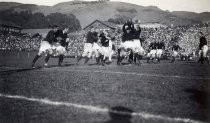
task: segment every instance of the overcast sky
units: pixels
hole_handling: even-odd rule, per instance
[[[210,0],[110,0],[113,1],[120,1],[125,2],[132,3],[144,6],[157,6],[162,9],[164,10],[175,11],[185,11],[202,12],[206,12],[206,11],[210,12]],[[31,4],[46,5],[51,6],[61,2],[72,1],[70,0],[0,0],[1,1],[10,2],[14,2],[27,3]],[[85,0],[88,1],[95,1],[93,0]]]

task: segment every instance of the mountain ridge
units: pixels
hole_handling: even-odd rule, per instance
[[[144,6],[133,4],[122,2],[101,2],[91,1],[93,2],[85,1],[68,1],[70,2],[65,2],[56,4],[52,6],[47,6],[31,4],[23,4],[15,2],[0,2],[0,11],[2,11],[11,10],[15,12],[26,11],[32,11],[32,13],[36,13],[39,12],[45,14],[43,15],[48,15],[52,13],[56,13],[56,12],[64,14],[74,14],[80,21],[81,25],[83,28],[90,23],[97,19],[99,20],[106,21],[111,18],[113,19],[120,18],[131,18],[135,21],[136,20],[140,20],[142,24],[143,23],[152,22],[158,22],[162,24],[169,25],[173,24],[174,26],[178,26],[187,25],[205,22],[209,22],[210,20],[210,12],[205,12],[201,13],[182,11],[173,11],[171,12],[162,10],[159,8],[155,6]]]

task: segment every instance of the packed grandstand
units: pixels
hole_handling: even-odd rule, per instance
[[[186,54],[190,54],[197,51],[198,46],[199,42],[199,38],[197,35],[199,31],[203,32],[206,37],[207,41],[209,41],[210,39],[210,23],[203,23],[205,24],[200,24],[188,26],[169,27],[165,28],[142,28],[141,38],[143,45],[144,49],[147,51],[149,43],[153,41],[158,41],[160,40],[164,42],[166,47],[165,51],[170,51],[171,47],[172,46],[174,42],[179,42],[178,43],[183,50],[181,51]],[[38,50],[42,37],[39,35],[32,35],[28,34],[20,35],[15,35],[11,33],[4,34],[0,32],[0,50],[6,50],[13,51],[17,50],[20,51],[34,51]],[[75,35],[71,35],[69,36],[70,40],[68,47],[68,53],[65,55],[73,56],[77,56],[81,54],[83,50],[83,45],[85,41],[85,35],[87,34],[82,33],[81,34]],[[121,42],[122,38],[122,30],[114,30],[116,31],[111,31],[109,32],[116,46]]]

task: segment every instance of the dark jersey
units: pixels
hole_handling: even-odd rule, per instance
[[[93,34],[95,38],[94,37],[94,42],[98,42],[98,34],[99,33],[95,32]]]
[[[89,43],[94,44],[92,43],[97,42],[98,38],[97,40],[97,35],[91,32],[88,32],[86,38],[86,43]]]
[[[55,34],[53,30],[50,30],[44,39],[44,41],[48,41],[51,45],[55,40]]]
[[[133,23],[128,22],[124,24],[122,29],[123,31],[123,35],[122,40],[123,42],[126,41],[134,39],[133,38],[134,31],[134,27]],[[130,30],[129,31],[129,32],[126,31]]]
[[[101,42],[102,46],[107,47],[109,46],[109,41],[104,34],[105,33],[100,34],[99,38],[100,37],[101,38]]]
[[[199,49],[201,50],[204,45],[207,45],[207,41],[205,37],[203,35],[200,39]]]
[[[124,24],[123,27],[123,31],[125,34],[126,30],[130,30],[132,33],[134,30],[134,24],[130,22],[128,22]]]
[[[172,50],[175,51],[179,51],[177,50],[181,49],[179,45],[173,45]]]
[[[129,33],[127,32],[123,33],[122,41],[124,41],[122,42],[128,41],[133,39],[133,35],[130,31]]]
[[[156,49],[156,44],[157,43],[153,42],[149,45],[149,49],[153,49],[152,50]]]
[[[62,42],[61,40],[61,45],[64,47],[68,46],[68,42],[66,42],[67,37],[68,39],[68,34],[67,33],[63,33]]]
[[[164,43],[162,42],[158,42],[156,45],[157,49],[164,49]]]
[[[135,29],[133,33],[133,39],[140,39],[141,27],[140,29],[140,26],[138,30]]]
[[[63,31],[62,30],[58,30],[55,34],[56,43],[57,42],[59,42],[64,48],[67,44],[66,40],[68,36],[67,33],[63,33]],[[57,37],[58,39],[60,36],[61,40],[59,41],[57,41]]]

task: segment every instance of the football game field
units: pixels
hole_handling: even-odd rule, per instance
[[[58,58],[51,58],[49,62],[49,67],[43,68],[44,58],[39,59],[34,70],[30,65],[35,53],[19,52],[0,52],[0,123],[208,123],[210,120],[210,65],[207,64],[201,65],[193,61],[176,61],[172,65],[169,61],[165,60],[158,64],[152,63],[148,64],[144,59],[141,66],[127,65],[120,66],[116,65],[116,58],[110,65],[102,66],[95,65],[95,60],[91,59],[88,65],[83,65],[84,61],[83,59],[79,65],[74,65],[77,59],[71,58],[65,58],[62,68],[57,66]],[[127,63],[127,59],[122,62]]]

